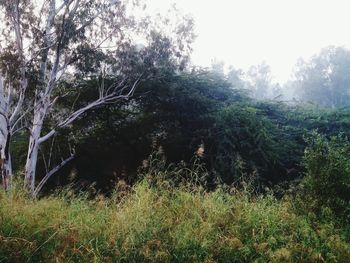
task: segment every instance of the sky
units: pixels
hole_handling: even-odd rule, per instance
[[[272,74],[276,81],[283,83],[292,77],[293,69],[299,57],[307,58],[317,53],[323,48],[330,45],[350,47],[350,0],[214,0],[150,0],[150,6],[154,12],[158,11],[162,12],[174,3],[181,10],[192,15],[195,21],[195,31],[197,38],[194,44],[192,59],[195,65],[210,66],[213,60],[224,61],[226,66],[230,65],[247,70],[249,66],[258,64],[264,61],[271,66]]]

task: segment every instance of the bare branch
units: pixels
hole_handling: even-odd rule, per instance
[[[43,162],[44,162],[44,165],[46,173],[48,173],[49,172],[47,163],[45,157],[44,152],[41,150]]]
[[[38,141],[39,145],[40,144],[51,138],[55,133],[56,135],[57,129],[59,129],[64,128],[68,126],[72,123],[77,119],[81,117],[81,115],[90,110],[106,104],[114,103],[119,100],[125,100],[130,98],[134,94],[135,90],[141,79],[141,75],[134,83],[127,94],[121,94],[114,91],[111,93],[100,98],[77,110],[70,115],[63,121],[58,124],[56,128],[53,129],[48,133],[44,136],[41,137]]]
[[[69,19],[72,19],[70,18],[74,17],[75,14],[79,6],[81,0],[77,0],[75,3],[75,4],[73,8],[69,13]],[[70,5],[73,1],[68,4]]]
[[[48,172],[45,176],[40,182],[36,188],[33,194],[34,197],[37,197],[38,194],[42,189],[45,184],[53,174],[54,174],[58,171],[64,166],[72,160],[73,160],[75,156],[73,155],[71,155],[71,156],[62,161],[61,163]]]
[[[75,34],[77,34],[83,30],[92,23],[109,8],[106,7],[110,7],[119,2],[121,0],[110,0],[109,5],[104,8],[103,8],[92,17],[84,23],[78,28],[75,30]]]
[[[28,84],[28,80],[26,79],[25,79],[22,81],[21,88],[18,101],[14,111],[13,112],[10,118],[10,124],[12,125],[16,120],[19,114],[22,109],[23,104],[25,96],[25,92],[27,88]],[[10,91],[9,93],[9,98],[10,96]]]
[[[25,92],[27,88],[28,84],[28,81],[26,77],[26,66],[24,57],[23,42],[22,34],[20,24],[21,26],[20,16],[19,5],[19,1],[15,6],[15,10],[13,15],[14,19],[14,24],[16,41],[17,47],[21,62],[20,70],[21,78],[21,87],[19,93],[19,98],[17,102],[17,104],[10,118],[10,123],[13,123],[21,110],[23,104]],[[10,106],[11,91],[9,91],[8,98],[8,106]]]
[[[53,150],[54,143],[55,141],[55,137],[53,137],[51,144],[50,150],[48,163],[48,167],[52,166],[51,165],[51,162]]]
[[[53,26],[55,15],[55,11],[56,9],[55,4],[55,0],[50,0],[50,5],[49,14],[47,18],[44,35],[43,38],[43,45],[44,49],[43,50],[42,55],[39,72],[39,83],[41,86],[44,82],[47,68],[47,64],[49,48],[46,48],[52,45],[52,43],[50,43],[50,38],[51,30]]]
[[[18,128],[17,129],[12,131],[11,129],[11,134],[13,135],[22,130],[27,129],[28,129],[28,127],[22,126]]]

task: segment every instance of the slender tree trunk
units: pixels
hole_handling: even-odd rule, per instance
[[[28,151],[25,168],[25,187],[32,193],[34,192],[35,188],[35,176],[38,153],[39,147],[38,139],[40,139],[36,136],[31,136],[30,139]]]
[[[11,135],[12,134],[8,133],[5,140],[2,140],[1,147],[1,172],[3,187],[5,191],[9,191],[11,190],[12,176],[13,175],[12,170],[12,164],[11,159],[9,146],[10,146]]]
[[[9,120],[7,116],[8,114],[7,109],[8,109],[6,101],[4,95],[4,87],[3,82],[0,75],[0,106],[2,106],[0,120],[0,172],[1,174],[3,187],[5,191],[9,191],[11,189],[12,173],[12,168],[10,154],[11,128],[9,125]]]
[[[34,122],[31,130],[27,155],[25,169],[25,187],[33,194],[35,190],[35,184],[36,168],[37,162],[40,143],[40,137],[43,124],[43,120],[45,116],[46,107],[44,106],[42,101],[40,104],[41,107],[36,111],[34,113]]]
[[[42,60],[40,66],[39,75],[39,79],[38,92],[42,92],[41,96],[38,96],[34,106],[34,119],[31,131],[26,161],[25,170],[25,186],[34,196],[35,188],[36,167],[37,163],[39,149],[40,143],[40,139],[43,123],[46,116],[47,110],[50,104],[50,95],[53,87],[55,83],[59,64],[60,53],[59,45],[57,48],[55,62],[52,70],[50,79],[45,91],[44,90],[48,56],[49,49],[45,48],[42,56]],[[50,40],[50,34],[55,16],[56,4],[56,0],[50,0],[49,15],[47,19],[46,26],[46,33],[44,36],[44,47],[48,47]]]
[[[3,185],[4,190],[6,191],[10,191],[12,186],[12,166],[11,159],[9,158],[7,159],[3,159],[2,161],[1,170]]]

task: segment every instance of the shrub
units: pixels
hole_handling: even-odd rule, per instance
[[[328,207],[337,215],[349,217],[350,207],[350,145],[348,139],[342,135],[334,136],[329,139],[315,132],[314,134],[307,139],[309,145],[305,151],[304,160],[306,171],[306,176],[304,180],[305,191],[306,195],[313,198],[315,207],[318,207],[318,210]]]

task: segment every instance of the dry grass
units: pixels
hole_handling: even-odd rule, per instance
[[[335,227],[333,223],[314,219],[311,215],[302,215],[296,211],[291,200],[276,200],[272,195],[254,196],[246,191],[231,192],[221,189],[211,192],[205,192],[199,187],[184,187],[172,188],[164,181],[158,184],[151,182],[144,180],[127,192],[117,192],[109,200],[100,195],[93,201],[83,195],[74,196],[70,190],[66,190],[57,195],[36,200],[29,199],[18,190],[9,195],[0,193],[0,262],[208,262],[350,262],[350,244],[346,242],[340,230]]]

